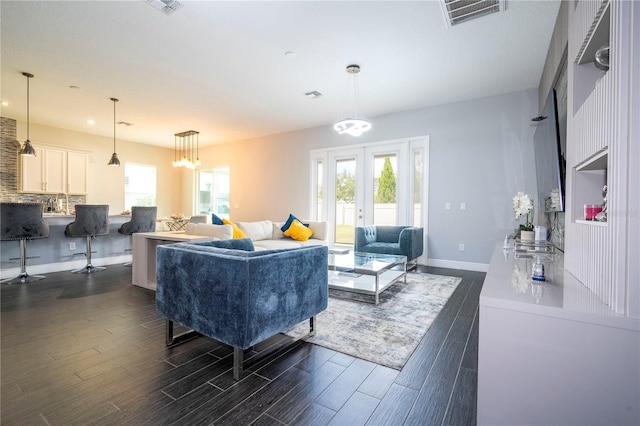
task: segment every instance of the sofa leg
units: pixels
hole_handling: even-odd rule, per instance
[[[202,335],[201,334],[193,330],[188,331],[180,334],[174,337],[173,330],[173,321],[169,320],[166,320],[166,337],[165,342],[167,347],[173,347],[198,337]]]
[[[235,381],[239,381],[242,377],[243,373],[243,349],[234,346],[233,363],[233,377]]]
[[[309,325],[310,327],[308,335],[303,337],[310,337],[315,336],[316,332],[315,327],[315,316],[311,316],[309,320]]]

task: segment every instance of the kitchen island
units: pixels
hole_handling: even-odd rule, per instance
[[[66,237],[64,233],[66,226],[75,220],[75,215],[55,214],[44,214],[45,221],[49,223],[50,233],[48,238],[36,239],[27,241],[27,272],[32,275],[77,269],[86,265],[86,237]],[[131,245],[131,236],[119,234],[117,230],[124,223],[131,219],[131,215],[109,215],[109,235],[99,236],[92,242],[92,261],[95,266],[102,266],[130,262],[132,258]],[[0,247],[0,274],[3,279],[18,275],[20,271],[20,241],[2,241]],[[71,248],[74,243],[76,248]]]

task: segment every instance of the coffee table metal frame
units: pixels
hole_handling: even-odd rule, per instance
[[[375,304],[379,304],[379,294],[402,278],[406,284],[407,264],[406,256],[358,252],[350,252],[346,254],[330,253],[328,260],[329,288],[366,294],[373,295]],[[398,266],[403,267],[398,270]]]

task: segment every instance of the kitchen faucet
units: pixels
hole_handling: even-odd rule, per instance
[[[69,205],[69,201],[68,194],[64,193],[60,193],[56,195],[56,204],[58,204],[58,197],[59,195],[63,195],[65,198],[65,214],[68,215],[70,214]]]

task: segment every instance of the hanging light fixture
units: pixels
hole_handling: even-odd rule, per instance
[[[192,130],[190,130],[174,134],[174,160],[171,164],[175,167],[183,167],[191,169],[194,169],[200,165],[199,154],[199,132]]]
[[[346,69],[347,73],[353,75],[353,84],[354,118],[347,118],[338,122],[334,126],[334,128],[340,135],[345,133],[356,137],[360,136],[365,132],[371,129],[371,123],[366,120],[357,118],[357,96],[358,92],[357,75],[360,71],[359,65],[349,65]]]
[[[29,83],[30,79],[34,77],[34,75],[26,72],[22,72],[23,76],[27,77],[27,137],[25,143],[20,147],[19,154],[23,156],[36,157],[36,152],[31,143],[29,136],[30,115],[29,101],[30,97],[29,90]]]
[[[113,153],[108,163],[109,166],[119,167],[120,166],[120,162],[118,156],[116,152],[116,104],[119,100],[116,98],[110,98],[111,101],[113,101],[114,114],[114,119],[113,123],[114,127],[113,135]]]

